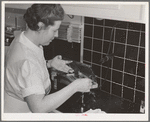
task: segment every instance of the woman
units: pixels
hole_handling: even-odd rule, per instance
[[[44,58],[42,46],[48,45],[54,38],[58,36],[58,30],[64,17],[64,11],[60,4],[34,4],[29,8],[28,8],[24,16],[26,22],[28,27],[26,31],[22,33],[14,39],[7,54],[6,61],[6,68],[5,91],[5,112],[12,112],[16,113],[21,112],[28,112],[39,113],[50,112],[56,109],[68,99],[76,92],[89,92],[92,85],[91,79],[78,79],[59,91],[49,95],[51,84],[48,73],[47,68],[53,67],[58,70],[65,71],[63,72],[67,72],[71,69],[66,64],[70,62],[62,60],[61,56],[57,56],[53,59],[48,61],[47,64]]]

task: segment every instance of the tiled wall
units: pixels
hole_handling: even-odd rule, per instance
[[[98,20],[94,18],[89,17],[85,17],[84,24],[84,37],[83,58],[83,62],[87,64],[91,65],[94,71],[97,76],[98,82],[99,80],[100,89],[109,93],[126,99],[127,100],[134,102],[139,103],[145,98],[145,24],[128,22],[123,21],[109,20],[108,19]],[[102,64],[100,64],[100,60],[106,56],[108,54],[112,54],[110,53],[114,53],[114,58]]]

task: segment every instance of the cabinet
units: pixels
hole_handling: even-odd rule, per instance
[[[78,15],[92,17],[94,17],[102,19],[112,19],[117,20],[128,21],[135,22],[146,23],[146,5],[144,4],[119,4],[115,3],[117,4],[62,4],[62,5],[64,9],[67,14]]]
[[[78,4],[74,2],[65,3],[67,2],[63,2],[61,3],[60,3],[64,9],[66,13],[66,14],[82,16],[94,17],[98,18],[107,19],[112,19],[117,20],[128,21],[135,22],[146,23],[148,15],[148,3],[146,2],[136,2],[132,3],[128,2],[109,2],[105,3],[101,2],[82,2],[82,4],[78,2]],[[6,7],[17,8],[23,9],[27,9],[27,8],[32,5],[30,3],[28,4],[6,4]]]

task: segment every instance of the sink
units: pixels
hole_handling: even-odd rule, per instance
[[[100,90],[101,89],[94,89],[90,91],[93,91],[95,95],[96,96],[91,95],[93,94],[85,93],[84,100],[85,107],[83,112],[85,112],[91,109],[96,110],[94,109],[99,109],[104,112],[107,113],[140,113],[139,111],[140,105],[126,100],[122,98],[115,96]],[[56,109],[59,111],[63,113],[82,113],[81,110],[82,103],[81,101],[81,97],[82,93],[78,92],[79,93],[76,93],[71,97],[63,104],[58,108]]]
[[[58,110],[54,110],[49,113],[63,113]]]

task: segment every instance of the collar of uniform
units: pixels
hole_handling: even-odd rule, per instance
[[[35,52],[39,55],[39,54],[43,55],[43,47],[41,46],[39,47],[33,43],[24,35],[24,31],[23,31],[20,36],[20,42],[25,45],[29,48]]]

